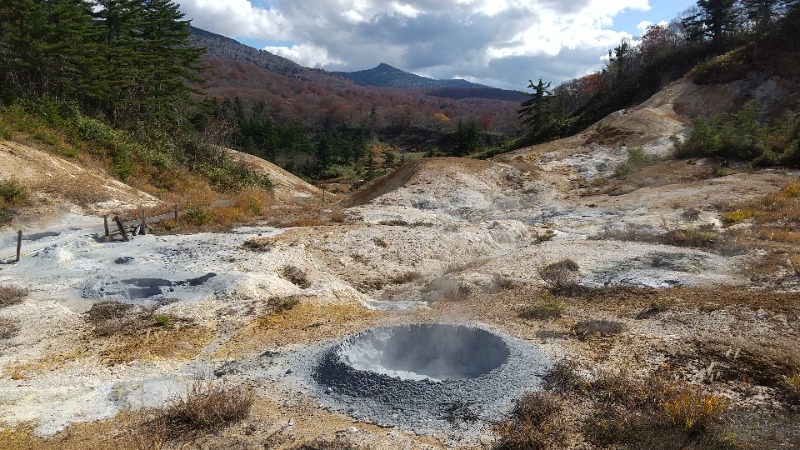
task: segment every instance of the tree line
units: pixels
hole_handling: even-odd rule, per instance
[[[667,24],[649,26],[636,44],[627,38],[608,53],[608,62],[602,70],[561,84],[553,89],[541,79],[537,83],[531,80],[529,98],[518,108],[518,119],[524,135],[514,145],[521,147],[573,134],[612,112],[644,101],[668,83],[682,76],[700,62],[745,44],[753,45],[755,55],[759,42],[778,35],[787,37],[787,42],[797,44],[791,37],[798,35],[795,26],[800,9],[800,0],[699,0],[696,5],[686,10]]]
[[[23,97],[46,97],[77,102],[84,111],[102,115],[113,125],[126,126],[138,121],[160,121],[180,126],[188,116],[190,95],[193,89],[189,83],[199,79],[197,72],[203,50],[189,46],[189,22],[185,20],[177,5],[167,0],[60,0],[54,1],[4,0],[0,9],[0,98],[6,104]]]

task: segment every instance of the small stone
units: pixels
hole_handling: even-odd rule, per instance
[[[290,369],[287,369],[285,373],[286,374],[288,375],[289,374],[293,373],[293,371],[290,367]]]
[[[356,427],[352,426],[351,426],[347,428],[346,431],[349,434],[353,434],[359,431],[358,430]]]
[[[290,418],[288,421],[286,426],[289,427],[293,426],[294,424],[293,418]]]

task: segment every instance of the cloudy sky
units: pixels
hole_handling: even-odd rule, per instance
[[[318,67],[333,71],[355,71],[371,68],[383,62],[407,71],[438,79],[460,78],[501,88],[525,90],[529,79],[543,78],[554,85],[599,69],[604,55],[624,37],[636,37],[648,24],[668,21],[697,2],[690,0],[176,0],[194,26],[233,38],[248,45],[275,53],[308,67]]]

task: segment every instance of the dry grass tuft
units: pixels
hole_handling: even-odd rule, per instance
[[[358,445],[354,443],[349,439],[338,435],[335,439],[331,440],[320,438],[318,438],[310,442],[304,443],[293,448],[293,450],[369,450],[373,448],[369,446]]]
[[[244,242],[243,247],[248,250],[256,252],[269,252],[273,250],[275,246],[275,239],[271,237],[260,237],[256,238],[250,239]]]
[[[310,283],[305,272],[295,266],[291,265],[284,265],[280,271],[280,275],[297,286],[304,289],[310,287]]]
[[[591,320],[589,321],[583,321],[576,324],[573,329],[574,332],[579,338],[584,339],[594,336],[599,336],[606,337],[619,334],[625,330],[623,323],[605,320]]]
[[[280,313],[291,310],[300,303],[299,297],[295,296],[289,296],[287,297],[273,297],[268,300],[268,304],[271,306],[274,313]]]
[[[422,278],[422,274],[418,272],[414,271],[409,271],[392,277],[389,281],[392,284],[404,284],[412,282]]]
[[[702,431],[720,420],[722,414],[727,408],[727,400],[715,394],[705,394],[696,389],[684,389],[669,396],[660,404],[661,408],[673,425],[691,433]]]
[[[16,322],[11,319],[5,318],[0,318],[0,340],[10,339],[14,337],[19,331],[19,327]]]
[[[550,390],[556,393],[579,393],[586,392],[591,385],[586,379],[578,374],[578,366],[575,362],[567,360],[559,360],[545,377],[545,387]]]
[[[559,291],[572,289],[576,286],[579,280],[579,265],[571,259],[567,258],[551,263],[539,268],[538,272],[543,281],[554,289]]]
[[[235,423],[247,417],[254,400],[253,394],[241,389],[230,389],[222,384],[206,381],[199,381],[192,384],[187,394],[177,398],[167,407],[158,413],[153,423],[158,424],[162,422],[166,428],[168,435],[173,438],[197,432],[214,431]]]
[[[703,226],[696,228],[669,228],[666,233],[662,236],[663,243],[669,245],[682,247],[709,248],[714,246],[718,239],[718,234],[714,229],[713,224],[709,226]]]
[[[123,303],[115,301],[103,301],[93,305],[85,315],[85,320],[94,326],[95,334],[104,337],[122,333],[130,333],[149,326],[151,316],[151,312],[141,306]]]
[[[28,290],[14,286],[7,286],[0,286],[0,308],[6,307],[21,303],[29,294]]]

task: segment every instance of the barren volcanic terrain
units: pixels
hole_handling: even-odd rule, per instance
[[[778,230],[752,220],[725,222],[723,214],[773,197],[797,202],[799,173],[785,170],[760,170],[703,159],[673,160],[670,136],[685,134],[688,117],[702,100],[725,97],[680,80],[637,108],[617,112],[574,137],[500,155],[488,161],[439,157],[412,162],[339,201],[256,157],[239,156],[269,172],[279,201],[255,224],[220,233],[149,233],[126,242],[103,238],[101,214],[159,200],[120,183],[92,181],[105,187],[92,208],[77,209],[58,194],[77,179],[103,175],[20,144],[0,142],[0,170],[14,169],[44,201],[0,233],[0,289],[0,448],[148,448],[141,443],[163,441],[166,448],[296,448],[315,439],[340,440],[375,449],[479,448],[492,445],[510,425],[509,410],[527,391],[558,391],[552,377],[566,368],[592,387],[609,374],[642,381],[654,375],[701,391],[725,407],[718,422],[738,448],[799,448],[800,376],[800,251],[795,240],[774,238]],[[255,398],[249,414],[236,424],[207,433],[167,437],[146,419],[203,382],[242,390]],[[563,446],[594,449],[597,443],[580,425],[606,400],[561,389]],[[623,178],[614,174],[634,145],[659,158],[658,163]],[[17,228],[24,230],[23,259],[13,264]],[[297,220],[285,227],[282,214],[312,214],[315,221]]]

